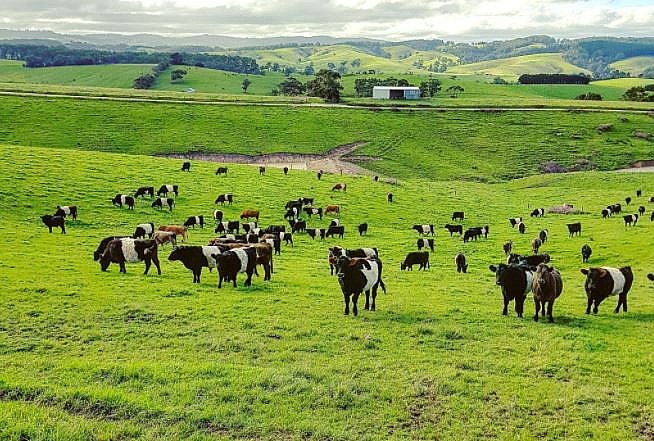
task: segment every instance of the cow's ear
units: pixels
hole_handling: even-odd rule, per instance
[[[608,271],[607,271],[604,269],[600,269],[599,272],[599,277],[602,278],[606,277],[608,275]]]
[[[497,267],[494,265],[490,265],[489,268],[492,272],[496,272],[497,271]]]
[[[579,270],[581,271],[580,272],[585,275],[588,275],[589,271],[588,269],[583,268]]]

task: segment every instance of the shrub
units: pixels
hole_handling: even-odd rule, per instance
[[[602,101],[603,97],[599,94],[591,92],[587,92],[589,93],[579,95],[574,99],[579,100],[587,100],[598,101]]]
[[[554,161],[549,161],[542,164],[539,168],[542,174],[543,173],[563,173],[566,171],[565,167]]]

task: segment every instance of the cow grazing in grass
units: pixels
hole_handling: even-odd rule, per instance
[[[323,211],[322,207],[317,208],[311,207],[304,207],[303,210],[310,218],[314,215],[318,215],[320,220],[323,216]]]
[[[114,263],[118,264],[122,273],[126,273],[125,263],[135,263],[145,261],[145,269],[144,273],[146,276],[153,262],[156,267],[159,275],[161,275],[161,271],[157,251],[157,245],[155,241],[148,239],[144,240],[129,238],[123,238],[110,241],[99,259],[102,271],[106,271],[110,264]]]
[[[159,189],[157,192],[157,196],[162,196],[167,197],[168,193],[174,193],[176,198],[178,195],[178,185],[168,184],[163,184]]]
[[[57,208],[54,214],[54,216],[59,216],[64,217],[71,216],[73,220],[77,220],[77,215],[78,213],[77,206],[57,206]]]
[[[592,254],[592,250],[590,246],[588,244],[584,244],[581,249],[582,261],[583,263],[587,263]]]
[[[137,225],[135,230],[131,238],[138,239],[142,239],[146,238],[151,239],[154,232],[154,223],[143,223]]]
[[[621,213],[622,206],[620,205],[622,204],[617,203],[609,206],[606,208],[610,208],[613,214],[617,214]]]
[[[457,272],[460,273],[467,273],[468,264],[467,264],[465,256],[463,253],[457,253],[454,260],[457,268]]]
[[[112,200],[112,204],[121,208],[125,205],[129,208],[128,209],[132,210],[134,209],[134,205],[135,203],[134,198],[128,195],[121,194],[117,194]]]
[[[539,239],[541,240],[542,244],[545,244],[549,238],[549,233],[548,229],[544,229],[539,232]]]
[[[251,280],[257,264],[257,253],[256,249],[252,247],[247,248],[236,248],[217,254],[212,254],[213,259],[216,261],[216,266],[218,270],[218,288],[221,288],[223,280],[227,282],[232,281],[234,287],[237,287],[237,273],[246,273],[246,279],[243,285],[247,287],[251,285]]]
[[[337,236],[342,239],[344,236],[344,226],[338,225],[340,226],[330,226],[327,230],[325,234],[325,237],[332,237]]]
[[[392,192],[388,192],[387,195],[387,201],[388,203],[392,203],[393,201],[393,194]]]
[[[204,228],[204,219],[203,215],[198,215],[200,216],[191,216],[187,218],[183,225],[188,228],[189,227],[193,227],[194,229],[196,225],[198,225],[202,228]]]
[[[552,310],[555,299],[561,295],[563,288],[563,282],[559,271],[552,267],[545,264],[539,264],[534,275],[532,285],[533,294],[535,306],[535,311],[534,320],[538,322],[539,314],[542,307],[542,316],[545,316],[546,304],[547,306],[547,316],[549,322],[553,322]]]
[[[434,239],[432,238],[426,239],[428,238],[420,238],[418,239],[417,240],[417,247],[419,251],[427,247],[433,252],[434,252]]]
[[[102,239],[100,243],[94,252],[93,257],[94,261],[98,261],[101,257],[107,246],[112,240],[127,238],[124,236],[110,236]]]
[[[537,208],[533,210],[530,215],[532,217],[544,217],[545,209],[543,208]]]
[[[213,215],[213,219],[217,222],[219,222],[223,220],[224,214],[221,210],[214,210]]]
[[[462,225],[458,225],[446,224],[445,227],[448,231],[451,237],[452,237],[454,233],[458,233],[460,235],[464,234],[463,233],[463,227]]]
[[[254,231],[257,227],[257,222],[248,222],[246,223],[242,223],[241,225],[245,233],[247,233],[254,232]]]
[[[317,237],[318,237],[322,240],[326,239],[325,238],[326,230],[323,228],[314,228],[310,229],[305,230],[309,236],[313,241]]]
[[[515,228],[515,226],[520,224],[521,222],[522,224],[522,217],[518,217],[516,218],[509,218],[509,222],[510,222],[512,228]]]
[[[639,215],[637,214],[633,214],[629,215],[625,215],[623,216],[624,224],[625,228],[629,226],[635,226],[638,220]]]
[[[525,226],[524,222],[520,222],[518,225],[518,230],[520,234],[525,234],[526,228],[526,224]]]
[[[173,249],[168,258],[169,261],[179,261],[188,269],[192,271],[193,275],[193,283],[200,283],[200,279],[203,266],[211,269],[216,267],[216,262],[213,256],[221,254],[220,248],[217,246],[181,246]]]
[[[417,252],[412,252],[408,253],[404,260],[401,264],[401,270],[412,270],[413,265],[419,265],[418,271],[426,269],[430,267],[429,262],[429,252],[425,251],[419,251]]]
[[[284,175],[288,175],[289,169],[289,168],[285,166],[283,169],[283,171]]]
[[[165,231],[174,233],[178,236],[181,236],[183,241],[186,241],[188,238],[188,233],[186,227],[174,225],[163,225],[158,228],[158,231]]]
[[[606,209],[602,209],[601,214],[603,219],[606,219],[610,217],[612,212],[610,208],[604,208]]]
[[[337,183],[332,187],[331,191],[341,191],[346,192],[347,186],[347,184],[345,183]]]
[[[306,221],[302,220],[289,220],[289,225],[291,228],[291,232],[294,233],[306,231],[307,229]]]
[[[512,251],[513,243],[511,239],[503,244],[503,250],[506,256],[512,253]]]
[[[327,205],[324,210],[324,214],[327,215],[334,213],[332,214],[340,214],[340,206],[338,205]]]
[[[480,233],[478,229],[474,228],[471,228],[466,230],[463,236],[463,240],[464,242],[468,242],[472,240],[476,240],[479,237]]]
[[[227,174],[228,172],[228,168],[226,167],[218,167],[216,170],[215,175],[220,175]]]
[[[181,172],[182,171],[190,172],[191,164],[191,163],[187,161],[182,164]]]
[[[155,231],[151,237],[157,244],[159,246],[163,247],[166,243],[170,243],[173,247],[177,247],[177,234],[173,232],[169,231]]]
[[[361,236],[366,235],[368,230],[368,223],[363,223],[358,225],[358,231],[360,235]]]
[[[593,313],[597,314],[600,303],[609,296],[618,295],[618,303],[613,313],[619,313],[621,304],[623,312],[627,312],[627,295],[633,283],[633,274],[630,266],[620,268],[604,267],[599,268],[581,269],[580,272],[586,276],[585,287],[587,298],[587,303],[586,314],[589,314],[593,305]]]
[[[378,175],[374,175],[373,177],[373,181],[376,182],[378,182],[379,178],[379,176]]]
[[[575,223],[567,224],[568,231],[569,233],[569,237],[574,237],[575,233],[579,236],[581,235],[582,227],[580,222]]]
[[[65,218],[61,216],[44,215],[40,217],[42,221],[48,228],[50,233],[52,233],[52,227],[60,227],[62,235],[66,233],[65,226]]]
[[[240,225],[239,221],[223,221],[218,223],[214,231],[216,233],[234,233],[238,234],[240,229]]]
[[[336,218],[330,221],[330,223],[329,227],[333,227],[341,225],[340,224],[340,220]]]
[[[534,238],[531,243],[533,253],[536,254],[538,254],[538,252],[541,246],[542,246],[542,242],[540,238]]]
[[[221,203],[219,204],[224,205],[227,201],[228,205],[232,205],[233,201],[233,195],[230,193],[225,193],[227,194],[222,194],[217,197],[215,201],[215,204]]]
[[[507,259],[507,264],[517,264],[533,268],[537,267],[541,263],[550,263],[551,257],[546,253],[542,253],[544,254],[539,254],[524,256],[517,254],[510,254]]]
[[[158,197],[152,202],[151,207],[154,208],[159,208],[161,211],[165,207],[169,209],[169,211],[172,211],[173,207],[174,207],[175,203],[174,199],[170,198],[162,197]]]
[[[654,274],[652,273],[648,273],[647,278],[649,279],[647,280],[654,281]]]
[[[259,220],[260,212],[257,210],[249,209],[245,209],[241,212],[240,217],[240,219],[245,219],[247,220],[252,219],[256,219],[257,223]]]
[[[496,285],[501,287],[504,304],[502,314],[507,316],[508,312],[508,306],[510,301],[515,301],[515,310],[519,318],[522,318],[524,309],[524,302],[527,295],[532,290],[533,272],[525,266],[513,264],[500,264],[498,265],[490,265],[489,269],[496,274]]]
[[[260,176],[263,176],[265,174],[266,168],[264,166],[260,166],[259,168],[259,172]]]
[[[149,196],[150,198],[154,197],[155,193],[154,191],[154,187],[149,187],[145,186],[147,187],[139,187],[135,193],[134,198]]]
[[[630,204],[632,200],[632,198],[630,197],[626,197],[625,199],[626,205],[630,205]]]
[[[457,211],[453,212],[451,219],[453,221],[463,221],[464,219],[464,212],[460,211]]]
[[[412,226],[412,229],[419,233],[421,235],[427,235],[432,234],[430,235],[434,236],[434,228],[433,224],[426,224],[418,225],[420,224],[416,224]]]
[[[381,287],[385,294],[386,288],[382,278],[382,262],[377,258],[366,259],[360,258],[352,258],[340,255],[336,261],[336,270],[338,279],[344,298],[345,307],[344,314],[348,316],[350,308],[350,298],[352,298],[352,309],[353,315],[358,316],[357,301],[362,292],[366,294],[366,303],[364,309],[374,311],[376,310],[376,299],[378,287]],[[370,295],[372,292],[372,302],[370,305]]]

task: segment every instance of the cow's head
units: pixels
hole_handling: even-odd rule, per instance
[[[582,269],[580,270],[582,274],[586,275],[585,287],[587,292],[590,292],[596,289],[601,281],[603,279],[609,275],[608,271],[602,268],[591,268],[587,269]]]
[[[505,283],[509,267],[508,265],[500,263],[499,265],[489,265],[489,269],[496,274],[496,285],[501,286]]]
[[[169,261],[177,261],[182,260],[182,259],[184,252],[184,248],[182,247],[174,247],[170,254],[168,258]]]
[[[336,260],[336,273],[339,279],[339,283],[343,283],[343,282],[347,268],[349,268],[352,259],[344,255],[340,255]]]

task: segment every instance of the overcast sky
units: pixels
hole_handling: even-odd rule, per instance
[[[476,40],[502,39],[535,34],[546,34],[558,37],[575,37],[599,35],[630,36],[654,36],[654,0],[353,0],[184,0],[0,0],[0,28],[19,29],[45,29],[68,33],[88,33],[97,32],[179,34],[220,34],[243,37],[251,37],[329,35],[339,37],[366,37],[395,40],[417,38],[441,38],[465,41]]]

